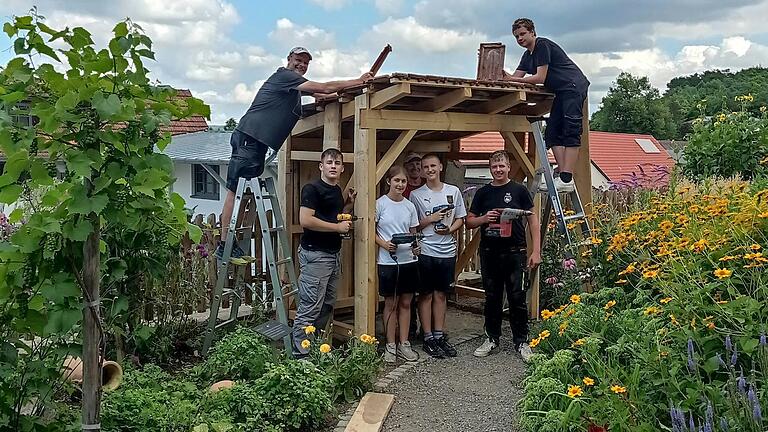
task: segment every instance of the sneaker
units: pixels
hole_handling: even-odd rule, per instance
[[[486,357],[492,353],[492,352],[498,348],[498,344],[489,338],[487,338],[483,343],[483,344],[476,349],[473,354],[476,357]]]
[[[437,343],[441,350],[449,357],[456,357],[457,355],[457,350],[447,341],[445,337],[440,337],[442,338],[436,339]]]
[[[418,361],[419,357],[418,353],[413,350],[409,341],[406,341],[399,344],[397,348],[397,357],[398,357],[408,362],[413,362]]]
[[[245,256],[245,252],[241,249],[237,243],[235,243],[232,249],[230,259],[241,259]],[[218,261],[221,261],[223,258],[225,243],[223,242],[219,242],[218,246],[215,252],[215,256]]]
[[[525,363],[528,363],[533,354],[529,344],[524,342],[517,347],[517,350],[520,355],[522,359]]]
[[[383,358],[384,362],[392,364],[395,363],[397,358],[397,346],[393,343],[387,343],[385,347]]]
[[[445,358],[445,354],[439,345],[436,339],[432,338],[433,339],[424,340],[423,347],[424,352],[431,356],[435,358],[439,358],[440,359]]]
[[[573,192],[575,189],[573,180],[567,183],[563,181],[559,178],[559,177],[555,179],[554,183],[555,187],[559,194],[560,193],[564,193]]]

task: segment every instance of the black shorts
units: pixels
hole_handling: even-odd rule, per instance
[[[456,262],[456,257],[448,258],[440,258],[423,255],[420,255],[418,260],[419,268],[419,272],[422,278],[418,293],[429,294],[435,291],[446,293],[453,292],[454,275]]]
[[[398,265],[378,265],[378,276],[379,294],[383,297],[389,297],[402,294],[413,294],[420,285],[419,271],[417,261],[412,263],[400,264],[398,269]]]
[[[549,118],[547,121],[545,132],[545,139],[548,149],[554,146],[575,147],[581,146],[581,135],[583,131],[583,105],[587,95],[587,89],[582,90],[575,87],[573,90],[568,90],[555,92],[555,96],[553,102]]]
[[[232,149],[232,153],[227,172],[226,188],[231,191],[235,191],[240,177],[248,179],[258,177],[263,173],[265,166],[265,160],[267,149],[267,145],[236,129],[232,132],[230,143]]]

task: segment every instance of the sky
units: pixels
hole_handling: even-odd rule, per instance
[[[93,33],[96,44],[105,47],[114,24],[127,17],[141,25],[153,42],[157,62],[148,64],[153,79],[176,88],[187,88],[212,107],[211,124],[223,124],[229,117],[240,119],[265,79],[282,64],[292,46],[304,46],[314,54],[306,78],[317,81],[357,77],[366,71],[387,42],[394,48],[379,74],[402,72],[473,78],[476,74],[478,46],[483,42],[503,42],[506,46],[505,68],[515,69],[523,52],[511,36],[511,24],[517,17],[528,17],[535,21],[537,34],[559,43],[590,79],[590,109],[593,113],[620,71],[648,77],[661,91],[671,78],[712,69],[736,70],[757,65],[768,66],[768,0],[645,0],[535,1],[483,0],[289,0],[281,1],[241,0],[39,0],[34,3],[52,28],[83,26]],[[14,15],[26,15],[32,3],[28,0],[3,0],[0,4],[0,16],[5,23]],[[3,33],[0,37],[0,66],[13,57],[10,40]]]

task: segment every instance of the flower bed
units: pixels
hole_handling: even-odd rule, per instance
[[[732,181],[710,181],[698,186],[678,185],[650,197],[651,208],[614,218],[611,211],[598,218],[598,238],[591,259],[601,264],[597,276],[599,290],[590,294],[572,295],[569,302],[551,310],[542,311],[542,320],[531,343],[535,353],[526,386],[522,424],[528,430],[623,430],[644,431],[661,430],[684,431],[764,430],[762,411],[768,400],[763,380],[768,368],[768,347],[766,343],[768,276],[763,248],[768,245],[768,190],[754,184]]]

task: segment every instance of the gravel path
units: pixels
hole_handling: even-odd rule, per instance
[[[457,358],[440,360],[430,358],[407,371],[395,381],[388,385],[384,391],[395,395],[395,403],[384,425],[383,432],[460,432],[517,431],[517,404],[523,393],[520,383],[524,377],[525,367],[521,360],[512,349],[508,329],[505,329],[501,350],[488,357],[479,359],[471,354],[482,341],[481,337],[463,343],[457,347],[459,354]]]

